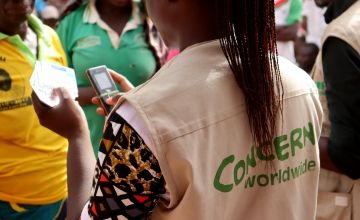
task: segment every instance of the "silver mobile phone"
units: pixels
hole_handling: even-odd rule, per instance
[[[89,68],[86,72],[87,75],[97,95],[100,99],[100,102],[107,116],[110,112],[112,107],[106,103],[106,100],[118,94],[119,92],[112,78],[105,65],[101,65],[103,66],[92,67],[94,68]]]

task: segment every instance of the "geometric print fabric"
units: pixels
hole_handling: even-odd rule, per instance
[[[159,200],[161,195],[165,193],[165,182],[163,177],[157,160],[138,134],[122,117],[115,112],[113,112],[108,120],[100,146],[95,171],[91,196],[88,208],[88,212],[92,219],[146,219],[150,216],[151,212]]]

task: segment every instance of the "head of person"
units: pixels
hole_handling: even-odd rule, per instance
[[[272,141],[275,133],[275,121],[282,107],[282,103],[278,97],[282,95],[282,85],[280,77],[276,53],[276,44],[274,14],[274,0],[145,0],[147,11],[163,38],[166,44],[182,49],[194,44],[215,39],[220,39],[220,44],[235,78],[245,97],[247,111],[254,141],[259,147]],[[266,152],[269,148],[264,148]]]
[[[316,5],[321,8],[326,7],[334,0],[314,0]]]
[[[93,0],[97,5],[100,4],[106,4],[116,8],[124,8],[131,7],[132,0]],[[59,19],[60,21],[66,16],[77,9],[78,8],[82,5],[87,3],[91,0],[73,0],[71,4],[70,4],[62,10],[62,12],[59,17],[60,17]],[[54,1],[56,0],[52,0]]]
[[[29,15],[33,12],[34,8],[34,4],[35,0],[0,0],[0,30],[1,32],[5,32],[6,34],[14,34],[12,33],[6,33],[9,29],[16,27],[26,22]]]
[[[305,43],[303,44],[302,44],[298,51],[296,58],[297,61],[299,65],[299,67],[306,71],[308,73],[310,73],[312,69],[316,59],[319,49],[317,45],[313,43]]]
[[[53,28],[56,28],[59,18],[60,14],[58,8],[52,5],[48,5],[42,10],[41,15],[41,17],[43,21],[43,23]]]

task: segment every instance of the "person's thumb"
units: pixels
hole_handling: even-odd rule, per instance
[[[55,88],[53,92],[54,92],[55,95],[59,97],[60,101],[61,102],[68,101],[66,100],[71,99],[71,96],[67,89],[62,87],[58,87],[60,88]]]

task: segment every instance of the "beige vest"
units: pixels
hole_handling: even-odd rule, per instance
[[[285,59],[281,59],[280,63],[285,93],[284,98],[284,124],[279,124],[277,136],[274,141],[274,153],[269,159],[272,163],[266,163],[264,155],[253,146],[243,97],[217,41],[195,45],[187,49],[167,64],[149,81],[126,95],[125,99],[135,108],[144,121],[147,128],[165,179],[170,199],[161,201],[152,213],[152,219],[205,220],[236,220],[240,219],[255,220],[269,219],[310,220],[315,218],[316,199],[318,182],[319,164],[317,140],[320,134],[322,115],[317,88],[308,75]]]
[[[360,53],[360,33],[359,35],[360,27],[360,1],[357,1],[347,10],[340,16],[331,22],[326,28],[322,39],[322,43],[324,43],[328,37],[335,37],[340,39],[346,42],[356,50]],[[326,88],[324,77],[322,62],[322,53],[321,50],[318,56],[312,72],[312,76],[318,88],[321,101],[324,113],[324,119],[321,136],[329,137],[331,129],[330,128],[330,124],[328,108],[326,96],[325,92]]]

